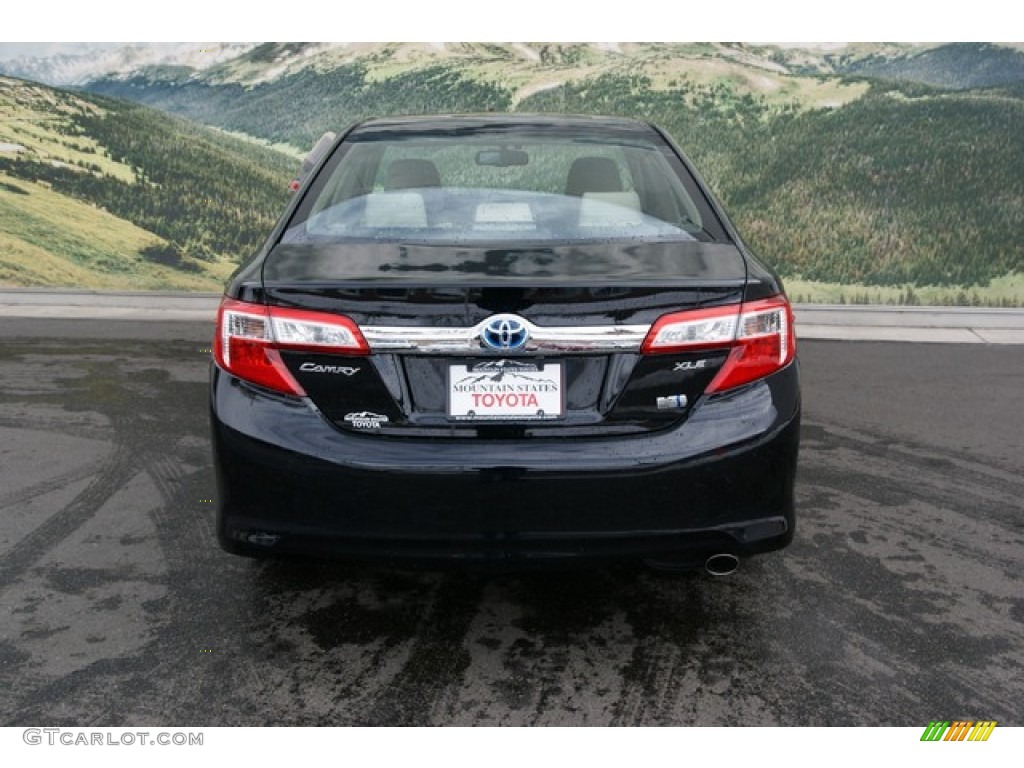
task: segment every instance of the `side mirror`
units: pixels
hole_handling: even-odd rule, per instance
[[[333,145],[337,137],[335,133],[331,132],[326,132],[320,138],[306,157],[302,162],[298,176],[290,185],[291,191],[296,191],[308,175]]]

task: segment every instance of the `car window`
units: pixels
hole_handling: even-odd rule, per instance
[[[424,136],[396,134],[384,140],[346,142],[338,158],[333,158],[288,226],[282,240],[287,243],[344,241],[348,239],[420,242],[488,242],[524,240],[560,243],[589,240],[670,238],[682,240],[712,240],[699,203],[690,192],[695,186],[669,148],[639,139],[504,134],[499,137],[485,134],[462,136]]]

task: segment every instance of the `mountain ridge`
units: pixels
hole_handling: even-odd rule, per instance
[[[321,74],[359,61],[381,70],[430,63],[468,61],[551,67],[572,65],[595,67],[660,55],[678,59],[704,56],[778,74],[794,76],[863,76],[911,81],[951,88],[988,87],[1022,79],[1024,56],[1021,43],[842,43],[827,44],[657,43],[293,43],[193,43],[129,44],[116,48],[88,48],[79,53],[42,57],[22,56],[0,62],[0,73],[57,86],[84,86],[96,80],[155,76],[160,69],[175,70],[178,76],[220,85],[233,83],[249,86],[311,69]]]
[[[136,71],[151,66],[169,65],[182,67],[197,73],[243,54],[256,43],[178,43],[174,44],[127,44],[116,48],[83,46],[84,50],[79,53],[65,53],[48,56],[20,56],[0,62],[0,74],[57,87],[80,86],[95,78]]]
[[[1015,80],[1018,47],[986,44],[847,44],[813,50],[785,46],[734,44],[336,44],[258,44],[198,73],[174,61],[90,82],[87,88],[268,142],[306,150],[325,130],[339,131],[361,118],[401,113],[520,111],[623,115],[651,120],[665,128],[695,162],[753,247],[788,278],[874,286],[972,286],[1024,272],[1024,247],[1018,235],[1024,214],[1024,141],[1017,126],[1024,123],[1024,80]],[[956,87],[965,73],[1001,71],[983,64],[990,59],[1011,63],[994,87]],[[890,78],[911,62],[928,73],[944,72],[948,87]],[[182,231],[190,259],[227,251],[209,247],[209,234]],[[232,253],[241,253],[270,228],[261,223],[245,231],[236,228]],[[271,222],[281,211],[267,197],[254,221]],[[857,67],[883,73],[876,75],[850,74]]]

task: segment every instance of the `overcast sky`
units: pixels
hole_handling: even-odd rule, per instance
[[[172,49],[180,43],[118,42],[89,42],[85,43],[63,42],[34,42],[16,43],[0,42],[0,61],[3,61],[24,56],[45,57],[63,54],[80,54],[91,50],[117,48],[130,45],[143,45],[158,48]]]

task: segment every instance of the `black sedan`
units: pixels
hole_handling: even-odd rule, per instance
[[[211,385],[211,417],[218,486],[218,534],[224,550],[243,555],[311,554],[407,561],[516,564],[637,558],[657,566],[731,572],[742,557],[785,547],[793,536],[800,397],[792,313],[778,277],[751,254],[681,151],[654,125],[618,118],[494,115],[381,119],[357,124],[321,150],[263,249],[234,273],[219,311]]]

